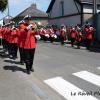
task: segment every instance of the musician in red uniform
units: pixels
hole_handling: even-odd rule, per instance
[[[22,44],[22,37],[21,33],[22,35],[25,29],[28,25],[29,24],[26,24],[24,20],[23,20],[19,22],[19,26],[17,30],[18,34],[18,42],[17,40],[18,43],[17,44],[19,48],[20,60],[20,64],[23,65],[24,65],[24,52]]]
[[[20,43],[20,47],[24,48],[23,49],[24,55],[24,61],[26,66],[27,72],[27,74],[30,74],[31,70],[33,72],[34,71],[33,67],[34,53],[35,55],[36,41],[35,36],[37,33],[37,31],[35,29],[36,26],[29,24],[30,17],[29,19],[29,17],[25,17],[27,18],[24,18],[24,20],[27,25],[26,24],[27,27],[25,29],[21,30],[19,37],[22,37],[19,39],[21,39]]]
[[[17,57],[17,52],[18,48],[17,41],[18,40],[17,37],[18,39],[17,35],[18,33],[17,28],[13,27],[12,26],[10,37],[10,41],[9,41],[11,45],[10,49],[11,47],[11,53],[12,59],[16,59]]]
[[[81,29],[79,29],[78,31],[77,29],[76,35],[77,47],[79,49],[80,49],[80,45],[82,41],[82,36]]]
[[[54,41],[55,29],[54,25],[53,25],[51,26],[50,26],[49,30],[48,30],[50,38],[49,36],[49,39],[52,44]]]
[[[5,36],[6,36],[7,32],[7,27],[9,26],[6,25],[2,27],[2,43],[4,51],[6,51],[8,48],[8,43]]]
[[[61,45],[64,45],[64,42],[66,38],[66,33],[65,26],[63,24],[60,29],[60,35]]]
[[[71,45],[73,48],[74,44],[76,37],[76,32],[75,28],[71,28],[70,31],[70,35]]]
[[[3,36],[5,41],[4,42],[4,48],[6,52],[9,56],[10,58],[11,52],[11,46],[10,41],[11,31],[11,27],[12,27],[10,23],[8,23],[5,28],[5,30]]]
[[[86,38],[86,48],[89,50],[92,42],[93,40],[94,29],[91,25],[90,28],[89,26],[86,32],[86,36],[85,34]]]

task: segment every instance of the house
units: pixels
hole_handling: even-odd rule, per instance
[[[12,16],[9,15],[5,16],[3,19],[2,18],[3,22],[4,25],[10,22],[13,18]]]
[[[67,26],[80,24],[81,25],[86,21],[90,19],[93,15],[93,0],[51,0],[50,4],[47,10],[47,11],[49,18],[49,24],[55,24],[59,26],[62,24],[68,25]],[[97,8],[98,10],[97,9],[98,13],[100,10],[100,0],[97,0]]]
[[[34,2],[32,5],[23,11],[14,18],[13,17],[13,21],[17,22],[16,23],[17,25],[19,21],[23,20],[23,19],[26,15],[30,15],[31,17],[31,21],[34,21],[42,25],[47,25],[48,23],[48,15],[44,12],[38,9],[37,10],[37,6]]]

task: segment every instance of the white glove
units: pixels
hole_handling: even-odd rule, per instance
[[[57,39],[57,35],[54,35],[54,38]]]
[[[49,34],[45,34],[45,35],[48,39],[50,37]]]
[[[25,29],[29,30],[34,26],[31,24]]]
[[[39,40],[41,39],[40,35],[35,35],[36,39]]]

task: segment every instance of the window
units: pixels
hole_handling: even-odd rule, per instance
[[[60,4],[60,15],[63,16],[64,14],[64,1],[61,1]]]

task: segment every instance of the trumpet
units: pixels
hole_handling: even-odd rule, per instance
[[[28,30],[31,32],[36,32],[38,29],[36,24],[31,24],[28,26]]]

